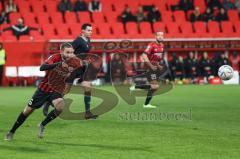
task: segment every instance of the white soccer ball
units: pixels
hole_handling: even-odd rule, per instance
[[[220,67],[218,71],[218,76],[223,80],[230,80],[233,76],[234,72],[232,67],[228,65],[224,65]]]

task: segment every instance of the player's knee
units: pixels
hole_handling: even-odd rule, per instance
[[[55,99],[53,102],[54,106],[55,107],[57,111],[61,112],[63,109],[65,104],[63,98],[57,98],[59,99]]]
[[[82,85],[84,88],[85,93],[87,90],[87,92],[91,91],[91,82],[85,81],[84,82],[83,80]]]
[[[151,89],[155,91],[158,89],[159,89],[159,85],[157,84],[153,84],[152,86],[151,84]]]
[[[29,116],[34,110],[34,109],[28,106],[26,106],[23,112],[23,113],[25,116]]]

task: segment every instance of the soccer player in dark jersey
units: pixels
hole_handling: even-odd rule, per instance
[[[163,75],[163,72],[166,72],[166,66],[164,63],[164,45],[163,43],[164,33],[159,31],[155,33],[155,35],[156,41],[154,42],[149,43],[147,47],[140,57],[143,62],[146,63],[147,67],[147,71],[146,74],[149,84],[147,84],[135,85],[130,87],[130,91],[134,91],[137,89],[144,89],[148,91],[147,96],[145,102],[143,106],[145,108],[155,108],[157,107],[150,104],[149,104],[153,96],[153,93],[159,88],[159,84],[160,76]]]
[[[79,78],[80,78],[81,82],[81,85],[84,89],[84,93],[85,113],[85,119],[96,119],[98,116],[91,113],[90,109],[91,93],[91,82],[96,76],[93,75],[97,74],[97,69],[92,69],[90,72],[89,67],[92,65],[90,64],[88,68],[84,67],[74,71],[71,75],[68,81],[69,83],[73,83],[74,79]],[[81,28],[82,32],[81,31],[81,36],[78,36],[72,43],[72,45],[75,51],[74,52],[75,55],[81,59],[84,60],[87,58],[88,54],[90,51],[90,38],[92,34],[92,28],[91,24],[85,23],[84,23]],[[44,115],[47,115],[50,103],[49,102],[44,104],[43,111]]]
[[[53,120],[62,112],[64,105],[63,95],[65,93],[67,86],[66,80],[74,69],[64,62],[76,56],[74,54],[74,49],[70,43],[63,43],[60,48],[60,54],[55,54],[51,56],[41,65],[40,70],[43,71],[47,71],[45,76],[39,85],[38,88],[32,98],[28,103],[28,104],[18,117],[16,121],[10,130],[6,135],[5,140],[12,140],[15,132],[34,111],[34,110],[39,108],[47,101],[53,104],[54,108],[38,126],[39,128],[38,137],[43,138],[44,133],[44,129],[47,124]]]

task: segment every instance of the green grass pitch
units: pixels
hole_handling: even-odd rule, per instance
[[[37,139],[37,125],[43,118],[42,109],[37,110],[17,131],[13,141],[9,142],[3,140],[5,135],[34,92],[36,88],[0,88],[0,159],[6,158],[23,159],[41,158],[62,159],[104,159],[108,158],[121,159],[147,159],[151,158],[158,159],[236,159],[240,158],[240,86],[212,86],[208,85],[202,86],[175,86],[170,92],[153,98],[152,104],[159,105],[158,109],[143,109],[142,104],[145,98],[138,98],[137,102],[134,106],[130,106],[120,99],[119,105],[111,111],[103,115],[96,120],[82,121],[70,121],[58,119],[49,124],[46,128],[45,139]],[[190,112],[191,109],[191,118],[184,118],[180,120],[173,118],[163,118],[160,120],[145,120],[143,117],[138,120],[128,120],[122,114],[134,114],[138,113],[143,114],[154,113],[158,112],[171,113]],[[82,111],[84,107],[83,102],[83,97],[74,95],[74,102],[71,110],[75,112]],[[109,86],[100,87],[113,92],[113,88]],[[100,101],[97,99],[93,99],[92,105],[95,105]]]

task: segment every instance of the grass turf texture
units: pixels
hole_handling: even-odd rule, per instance
[[[13,141],[9,142],[3,140],[5,134],[12,125],[18,115],[34,92],[35,88],[0,88],[0,138],[0,158],[20,158],[24,159],[41,158],[61,159],[65,158],[72,159],[80,158],[89,159],[95,158],[100,159],[111,158],[120,159],[133,158],[140,159],[155,158],[160,159],[164,158],[173,159],[177,159],[181,158],[188,159],[213,159],[217,158],[236,159],[240,157],[240,124],[240,104],[239,100],[240,86],[208,86],[175,86],[169,93],[154,97],[151,104],[160,105],[158,109],[147,110],[142,108],[142,104],[145,99],[139,98],[135,106],[128,106],[121,98],[118,106],[111,111],[105,114],[96,120],[86,121],[68,121],[57,119],[47,126],[46,131],[45,138],[41,140],[36,137],[37,131],[37,125],[43,118],[42,109],[36,111],[23,125],[16,133]],[[124,120],[120,114],[127,112],[132,113],[140,112],[142,113],[157,112],[187,112],[192,108],[192,120],[164,120],[150,121]],[[73,104],[72,111],[78,112],[84,109],[82,97],[72,96],[75,100]],[[113,88],[109,86],[104,86],[103,89],[113,91]],[[93,99],[92,106],[100,101]]]

